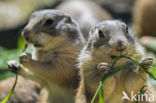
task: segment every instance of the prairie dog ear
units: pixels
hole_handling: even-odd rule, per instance
[[[97,27],[92,27],[89,33],[89,39],[94,39],[96,35],[96,31]]]
[[[128,28],[127,24],[123,23],[121,25],[124,32],[127,33],[128,33]]]
[[[93,34],[95,32],[97,28],[96,27],[92,27],[90,31],[90,34]]]
[[[66,16],[65,18],[65,22],[72,22],[72,18],[70,16]]]

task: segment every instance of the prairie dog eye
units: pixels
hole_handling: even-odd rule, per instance
[[[126,26],[126,28],[125,32],[128,33],[128,26]]]
[[[47,19],[44,24],[44,26],[48,26],[53,24],[53,20],[51,19]]]
[[[100,38],[104,38],[105,37],[102,31],[100,30],[98,30],[98,33]]]
[[[128,26],[125,24],[123,24],[123,31],[126,33],[128,33]]]

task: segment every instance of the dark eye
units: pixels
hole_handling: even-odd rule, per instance
[[[47,19],[44,24],[44,26],[48,26],[52,24],[53,22],[53,20],[51,19]]]
[[[100,38],[104,38],[105,37],[102,31],[100,30],[98,30],[98,33]]]
[[[125,32],[128,33],[128,27],[126,26]]]

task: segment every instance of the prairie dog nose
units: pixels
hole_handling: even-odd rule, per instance
[[[116,50],[119,51],[124,51],[125,50],[127,46],[126,42],[122,41],[123,40],[118,40],[115,45]]]
[[[26,40],[30,40],[29,39],[30,30],[26,29],[24,29],[22,33],[22,35]]]

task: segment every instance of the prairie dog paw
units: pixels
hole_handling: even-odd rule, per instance
[[[147,59],[143,60],[141,64],[142,64],[142,66],[148,69],[150,68],[151,65],[152,67],[153,62],[153,58],[145,58]]]
[[[107,63],[100,63],[97,68],[99,73],[102,73],[100,74],[104,75],[110,72],[111,70],[110,65]]]
[[[32,57],[31,54],[27,53],[22,53],[19,58],[20,63],[22,64],[26,64],[30,62]]]
[[[13,60],[7,62],[8,66],[8,69],[13,73],[17,74],[20,68],[19,67],[19,63],[17,61]]]

